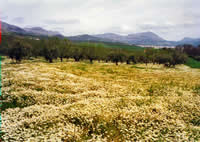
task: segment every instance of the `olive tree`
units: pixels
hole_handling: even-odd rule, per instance
[[[9,49],[8,54],[8,55],[11,59],[15,59],[17,63],[18,62],[21,62],[22,59],[30,55],[31,48],[31,44],[30,46],[29,44],[24,42],[24,41],[17,40],[15,41],[14,42]]]
[[[124,53],[119,49],[115,50],[113,51],[115,52],[111,52],[108,56],[109,60],[113,62],[114,62],[117,66],[119,62],[124,62],[126,59],[126,57]]]
[[[83,54],[84,56],[83,52],[83,48],[81,48],[77,46],[73,45],[73,47],[71,47],[71,57],[74,58],[75,62],[78,62],[84,57]]]
[[[59,39],[57,38],[51,38],[47,39],[41,42],[43,42],[43,47],[42,54],[49,63],[52,63],[53,61],[53,59],[57,59],[58,55],[58,48],[57,48],[59,44]]]
[[[71,46],[71,42],[69,40],[65,39],[63,40],[59,40],[57,48],[58,48],[58,56],[60,59],[62,63],[63,59],[64,58],[66,58],[64,57],[68,58],[69,51]]]

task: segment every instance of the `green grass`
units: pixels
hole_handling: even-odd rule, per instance
[[[200,62],[195,60],[191,58],[189,58],[185,64],[186,65],[192,68],[198,68],[199,70],[200,66]]]
[[[130,50],[138,51],[142,51],[145,49],[143,48],[135,45],[131,45],[119,43],[113,43],[101,42],[103,43],[97,42],[89,42],[91,43],[83,42],[78,42],[80,43],[75,43],[76,45],[84,47],[85,46],[94,46],[108,48],[118,48]]]
[[[131,66],[131,68],[142,69],[146,69],[143,67],[139,67],[135,65]]]
[[[120,44],[115,43],[117,44],[112,43],[114,44],[110,43],[106,43],[105,42],[104,47],[111,48],[119,48],[133,50],[138,50],[139,51],[144,50],[144,48],[134,45]]]

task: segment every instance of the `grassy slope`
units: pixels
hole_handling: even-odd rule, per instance
[[[195,60],[191,58],[189,58],[185,65],[186,65],[192,68],[196,68],[200,69],[200,62]]]
[[[132,45],[123,44],[119,43],[91,43],[82,42],[78,43],[74,43],[79,45],[82,46],[98,46],[98,45],[102,47],[109,48],[120,48],[125,49],[132,50],[136,51],[134,50],[140,51],[144,49],[144,48],[138,46]]]
[[[144,49],[144,48],[134,45],[118,44],[105,44],[105,47],[112,48],[120,48],[132,50],[139,50],[139,51]]]
[[[73,141],[93,140],[94,141],[123,141],[128,140],[137,141],[142,140],[157,141],[199,141],[200,125],[199,121],[200,115],[200,111],[199,107],[200,101],[200,69],[194,69],[184,66],[179,66],[175,69],[167,69],[156,65],[147,67],[144,65],[129,66],[124,64],[117,66],[110,63],[98,63],[90,64],[82,62],[81,63],[67,62],[62,63],[58,62],[51,64],[41,61],[35,61],[31,63],[26,61],[22,64],[9,64],[10,60],[6,59],[2,65],[2,90],[3,98],[8,101],[4,107],[2,114],[2,131],[5,132],[4,138],[7,142],[10,137],[13,141],[42,140],[46,139],[52,141],[60,140]]]

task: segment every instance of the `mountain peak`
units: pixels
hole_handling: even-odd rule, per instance
[[[112,41],[117,41],[115,42],[119,41],[118,42],[122,40],[123,38],[123,36],[113,33],[103,33],[105,34],[101,34],[93,35],[93,36],[104,39],[108,39]]]
[[[49,31],[44,29],[40,27],[24,28],[24,29],[14,25],[9,24],[5,22],[1,21],[2,32],[5,33],[15,33],[29,35],[34,35],[41,36],[39,35],[46,36],[57,36],[62,37],[64,36],[59,33],[60,32],[54,31]]]
[[[116,36],[120,36],[120,35],[113,33],[105,33],[101,35],[105,35]]]
[[[194,46],[200,45],[200,38],[194,38],[186,37],[184,38],[180,41],[178,41],[178,44],[189,44],[196,45]]]
[[[30,32],[37,35],[46,35],[50,36],[61,35],[59,32],[55,31],[49,31],[44,29],[40,27],[34,27],[30,28],[26,28],[24,29],[28,32]]]
[[[152,32],[142,32],[140,33],[130,34],[127,36],[152,36],[162,38],[160,37],[156,34]]]
[[[195,40],[199,40],[200,38],[195,38],[185,37],[180,41],[188,41]]]
[[[129,34],[127,37],[128,41],[132,44],[138,44],[151,45],[162,44],[167,41],[165,40],[164,39],[160,37],[156,34],[152,32],[141,32],[143,33]]]
[[[9,24],[5,22],[1,21],[2,34],[3,33],[9,32],[14,33],[22,33],[23,34],[27,32],[23,29],[17,26]]]
[[[45,31],[43,28],[39,27],[33,27],[29,28],[23,28],[25,29],[29,30],[27,29],[31,30],[29,29],[34,30],[44,30]]]

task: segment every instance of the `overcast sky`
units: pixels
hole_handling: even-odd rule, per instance
[[[30,27],[39,26],[51,30],[56,30],[67,36],[71,35],[86,34],[96,34],[110,32],[124,35],[139,32],[151,31],[168,40],[179,40],[185,37],[189,37],[200,38],[200,0],[1,0],[0,5],[0,19],[11,24],[17,25],[21,27]]]

